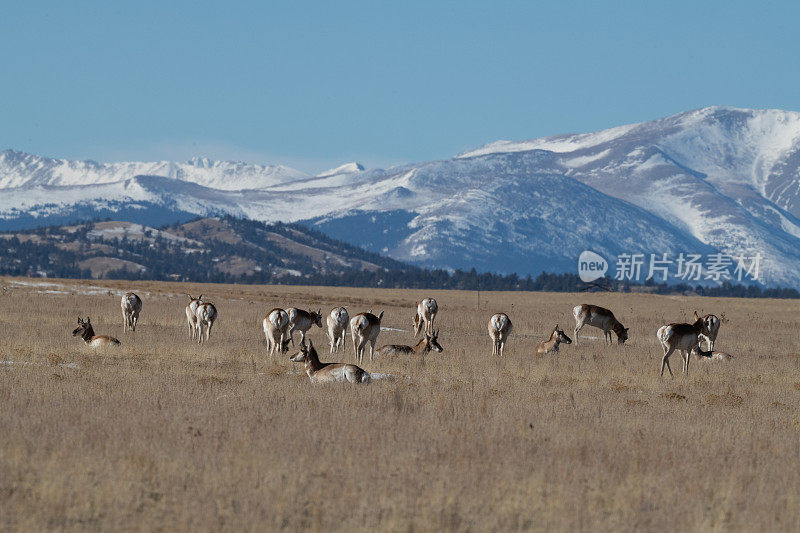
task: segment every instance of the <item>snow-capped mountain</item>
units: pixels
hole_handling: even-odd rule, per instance
[[[266,221],[304,221],[341,240],[420,265],[536,274],[542,271],[575,271],[578,254],[588,248],[610,259],[624,253],[723,252],[730,255],[762,255],[761,279],[769,283],[800,287],[800,274],[795,267],[800,257],[800,113],[774,110],[748,110],[712,107],[647,122],[591,133],[550,137],[520,142],[499,141],[446,160],[367,170],[354,162],[313,177],[281,166],[258,166],[196,159],[186,163],[97,163],[54,160],[8,150],[0,156],[0,226],[7,228],[62,222],[90,216],[109,216],[152,225],[190,216],[224,213]]]

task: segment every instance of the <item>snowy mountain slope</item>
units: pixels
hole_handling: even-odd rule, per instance
[[[215,161],[204,158],[195,158],[183,163],[163,161],[159,162],[137,162],[99,163],[92,161],[74,161],[42,157],[13,150],[0,151],[0,189],[45,185],[54,186],[75,186],[119,182],[140,175],[150,175],[166,177],[223,190],[233,190],[259,188],[307,177],[305,173],[280,165],[253,165],[240,162]]]
[[[519,142],[500,141],[450,159],[369,170],[352,163],[312,176],[276,166],[258,166],[197,160],[187,163],[115,163],[106,165],[52,160],[6,150],[0,157],[0,226],[7,227],[74,220],[88,211],[151,225],[158,221],[224,213],[265,221],[308,221],[335,238],[425,266],[476,268],[502,272],[573,271],[578,253],[588,248],[610,257],[623,253],[708,252],[715,249],[731,255],[763,255],[762,278],[772,284],[800,286],[800,275],[795,268],[800,256],[800,113],[773,110],[757,111],[714,107],[683,113],[655,121],[584,134],[558,136]],[[139,169],[155,176],[130,176]]]

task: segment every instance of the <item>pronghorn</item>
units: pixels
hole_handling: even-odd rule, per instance
[[[297,308],[286,308],[289,321],[289,337],[294,347],[293,332],[298,329],[301,333],[301,344],[304,344],[307,331],[315,324],[322,329],[322,319],[321,308],[316,312],[302,310]]]
[[[79,336],[89,345],[96,348],[101,347],[115,346],[120,345],[120,341],[113,337],[106,335],[102,335],[96,336],[90,321],[90,317],[87,317],[86,321],[84,321],[78,316],[78,326],[72,333],[73,336]]]
[[[700,335],[700,340],[707,342],[709,351],[713,351],[715,341],[722,321],[716,315],[710,314],[700,317],[695,310],[694,315],[695,321],[699,320],[703,320],[703,331]]]
[[[263,320],[263,330],[265,335],[268,348],[269,355],[287,352],[289,343],[288,332],[288,327],[289,321],[288,314],[282,309],[276,308],[271,310]]]
[[[440,352],[444,350],[438,342],[438,331],[434,330],[430,335],[426,333],[424,338],[419,341],[415,346],[403,345],[385,345],[379,348],[376,353],[380,356],[393,355],[406,355],[415,353],[425,355],[431,351]]]
[[[496,313],[489,319],[488,328],[489,335],[493,342],[493,346],[492,355],[496,355],[503,356],[505,343],[513,328],[513,326],[507,314],[503,313]]]
[[[197,335],[198,344],[203,342],[203,331],[205,328],[205,340],[208,341],[210,337],[212,327],[218,315],[216,308],[211,302],[201,302],[197,307],[196,313]]]
[[[699,349],[694,351],[695,354],[699,360],[703,360],[707,361],[714,360],[729,361],[733,359],[733,357],[731,354],[724,352],[711,350],[707,351],[703,351]]]
[[[657,331],[657,337],[661,343],[664,351],[661,368],[660,376],[662,376],[665,365],[670,373],[670,377],[674,377],[669,364],[669,356],[676,350],[680,351],[683,362],[683,372],[688,375],[690,353],[694,351],[699,351],[699,336],[703,329],[703,321],[699,319],[692,324],[682,323],[675,323],[663,326]]]
[[[142,308],[142,301],[134,292],[128,292],[121,298],[121,306],[124,322],[124,331],[135,331],[139,315]]]
[[[611,330],[616,333],[619,344],[623,344],[628,338],[628,328],[624,328],[622,324],[618,321],[610,310],[594,305],[583,304],[573,307],[573,313],[576,323],[574,334],[576,345],[578,342],[578,332],[586,325],[593,326],[603,330],[605,343],[612,344]]]
[[[358,314],[350,320],[350,327],[356,359],[362,364],[366,345],[369,341],[370,345],[370,362],[374,357],[375,343],[380,332],[380,327],[383,315],[383,311],[377,316],[368,312]]]
[[[310,339],[307,347],[304,343],[300,345],[300,351],[289,359],[294,362],[304,362],[307,375],[312,383],[328,383],[337,382],[360,383],[369,383],[371,379],[370,374],[356,365],[344,363],[324,363],[320,362],[317,352]]]
[[[433,332],[434,322],[436,316],[438,312],[438,304],[434,298],[425,298],[417,303],[417,311],[413,321],[414,329],[414,337],[422,331],[429,335]]]
[[[330,353],[338,352],[339,349],[346,346],[346,334],[349,321],[349,315],[347,311],[344,307],[335,307],[329,314],[326,319],[327,327],[327,333],[330,343]]]
[[[186,306],[185,311],[191,339],[194,340],[196,335],[197,329],[197,321],[196,312],[197,308],[202,302],[202,294],[197,298],[195,298],[190,295],[186,295],[190,298],[190,303]]]
[[[557,323],[549,339],[550,340],[542,341],[537,345],[536,354],[558,353],[560,343],[571,344],[572,341],[559,327]]]

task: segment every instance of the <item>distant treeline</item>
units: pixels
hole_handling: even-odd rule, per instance
[[[410,265],[352,246],[300,225],[276,223],[270,224],[230,217],[223,217],[244,240],[244,244],[232,244],[196,235],[203,243],[205,250],[189,253],[173,241],[158,237],[151,243],[135,239],[113,239],[91,238],[91,244],[107,244],[113,246],[115,252],[110,256],[147,266],[145,271],[111,270],[105,277],[111,279],[181,281],[221,283],[346,286],[412,289],[455,289],[460,290],[577,292],[589,290],[608,290],[622,292],[644,292],[656,294],[689,294],[718,297],[767,298],[800,298],[800,292],[790,288],[763,288],[754,285],[744,286],[727,282],[715,287],[696,285],[639,284],[603,279],[593,284],[586,284],[575,274],[558,274],[544,273],[534,276],[507,275],[459,270],[426,269]],[[22,242],[16,235],[0,241],[0,275],[15,276],[38,276],[91,279],[90,271],[79,266],[80,261],[97,254],[89,253],[89,232],[95,219],[77,231],[68,232],[58,226],[22,231],[1,233],[22,235],[33,234],[45,238],[44,242]],[[355,269],[321,269],[305,257],[277,249],[262,238],[265,230],[283,235],[318,249],[369,262],[381,268],[375,271]],[[215,265],[220,258],[233,256],[248,258],[261,266],[261,270],[251,274],[235,275],[219,270]],[[287,275],[284,268],[300,271],[300,276]],[[77,245],[65,246],[67,242]]]

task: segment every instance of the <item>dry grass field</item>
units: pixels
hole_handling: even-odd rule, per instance
[[[800,346],[797,301],[713,299],[618,294],[489,293],[46,280],[52,285],[24,285],[37,281],[1,279],[0,314],[0,530],[262,530],[285,529],[344,530],[797,530],[800,524]],[[410,343],[415,300],[429,294],[439,301],[442,354],[364,361],[365,370],[392,375],[368,385],[311,385],[298,363],[267,357],[260,321],[275,306],[322,307],[345,305],[352,315],[363,310],[386,311],[383,326],[405,331],[383,330],[377,344]],[[671,358],[675,378],[658,379],[661,349],[654,333],[664,323],[688,319],[694,310],[726,314],[716,346],[736,357],[730,362],[693,360],[688,378],[680,373],[680,356]],[[534,356],[535,343],[547,337],[557,321],[572,336],[571,306],[585,302],[608,306],[631,331],[628,345],[607,347],[600,340],[585,338],[554,356]],[[199,346],[189,341],[184,316],[186,293],[205,293],[221,313],[209,343]],[[70,335],[78,316],[91,316],[97,334],[112,334],[122,341],[120,348],[96,353]],[[493,359],[485,323],[496,311],[507,311],[515,325],[503,360]],[[145,304],[136,333],[123,333],[118,294],[131,288]],[[309,336],[320,349],[326,344],[323,330],[314,327]],[[352,343],[335,359],[353,362]],[[599,330],[586,327],[581,336],[603,337]]]

